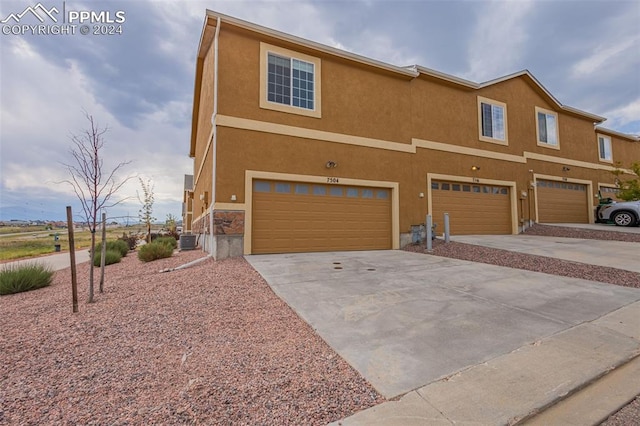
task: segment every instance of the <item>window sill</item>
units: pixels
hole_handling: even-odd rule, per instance
[[[537,147],[538,146],[550,149],[560,150],[560,148],[559,144],[557,145],[553,145],[546,143],[538,141],[537,143]]]
[[[495,144],[504,146],[508,146],[509,145],[508,140],[503,140],[491,138],[483,136],[480,136],[479,139],[481,142],[485,142]]]
[[[321,111],[317,109],[313,110],[310,110],[273,102],[265,100],[260,100],[260,108],[265,109],[277,111],[286,113],[299,115],[311,117],[316,118],[321,118]]]

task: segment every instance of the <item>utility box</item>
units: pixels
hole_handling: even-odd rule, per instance
[[[180,250],[194,250],[196,246],[196,235],[190,234],[182,234],[181,233],[179,242],[180,244]]]
[[[418,225],[411,225],[411,230],[412,242],[413,244],[417,244],[421,243],[423,238],[422,235],[424,231],[425,227],[424,225],[420,224]]]

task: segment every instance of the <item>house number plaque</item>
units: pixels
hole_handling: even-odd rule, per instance
[[[339,183],[339,178],[335,177],[327,177],[327,183],[331,183],[335,184]]]

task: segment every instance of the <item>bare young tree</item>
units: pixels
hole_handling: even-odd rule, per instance
[[[166,215],[165,227],[172,233],[175,233],[177,228],[177,217],[170,213]]]
[[[151,243],[151,224],[156,219],[153,215],[154,193],[154,185],[150,178],[145,182],[141,177],[139,179],[143,192],[142,198],[138,192],[138,200],[142,203],[142,207],[139,212],[140,220],[147,226],[147,234],[146,239],[147,243]]]
[[[120,181],[116,180],[116,173],[131,162],[119,162],[111,171],[104,173],[102,151],[105,142],[104,135],[108,132],[108,127],[100,128],[93,116],[85,112],[85,116],[89,123],[89,128],[78,134],[71,135],[72,146],[69,151],[74,160],[71,164],[64,164],[70,175],[70,179],[62,181],[71,185],[81,204],[84,219],[91,232],[91,239],[90,258],[93,265],[96,241],[95,237],[99,211],[114,206],[125,200],[112,201],[116,193],[132,176]],[[93,303],[94,285],[93,267],[90,267],[88,303]]]

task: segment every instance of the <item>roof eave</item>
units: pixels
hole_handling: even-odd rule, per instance
[[[556,98],[552,94],[536,77],[527,69],[520,71],[491,80],[480,84],[480,87],[486,87],[492,85],[515,78],[522,77],[529,78],[549,101],[555,105],[555,107],[568,113],[592,120],[592,122],[597,123],[604,122],[607,118],[594,114],[572,107],[564,105]]]
[[[291,43],[305,46],[314,50],[370,66],[413,78],[419,75],[415,70],[397,66],[332,47],[266,27],[230,16],[207,9],[206,11],[207,17],[216,19],[220,17],[220,21],[237,27]]]
[[[192,113],[191,134],[189,157],[194,159],[195,155],[195,151],[197,135],[197,123],[199,115],[199,110],[203,65],[205,53],[208,49],[211,41],[211,37],[206,37],[208,29],[211,32],[211,27],[209,23],[208,13],[205,17],[197,51],[195,77]]]
[[[606,121],[606,118],[598,115],[587,112],[584,111],[576,108],[564,105],[560,105],[561,109],[570,113],[578,115],[587,118],[591,119],[595,124],[598,124],[603,122]]]
[[[596,126],[595,128],[597,132],[599,132],[603,133],[620,137],[635,142],[640,142],[640,136],[638,135],[629,134],[620,132],[600,126]]]
[[[448,74],[419,65],[416,65],[414,68],[421,74],[433,77],[442,80],[469,88],[477,89],[481,86],[474,82],[467,80]]]

